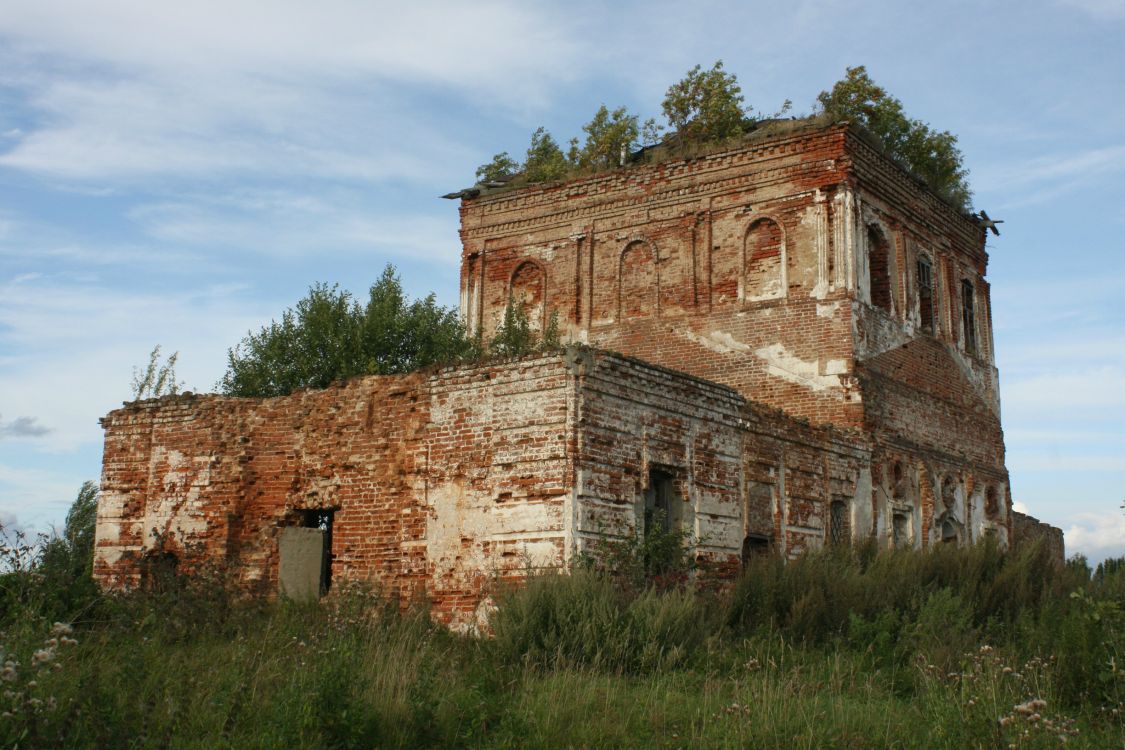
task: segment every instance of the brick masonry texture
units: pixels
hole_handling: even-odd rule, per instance
[[[425,596],[441,620],[467,627],[482,617],[492,583],[537,568],[563,566],[601,539],[643,534],[645,495],[658,480],[671,485],[676,522],[692,535],[697,552],[733,574],[744,554],[764,544],[789,557],[843,536],[918,547],[995,537],[1003,545],[1037,535],[1061,542],[1061,532],[1023,523],[1015,537],[994,364],[984,231],[977,221],[945,205],[843,123],[829,127],[793,126],[716,153],[547,185],[482,193],[462,199],[462,313],[470,330],[489,336],[510,300],[523,305],[537,328],[556,318],[567,349],[554,354],[390,377],[369,377],[271,400],[184,395],[130,404],[108,415],[95,570],[104,586],[134,586],[155,552],[171,553],[185,572],[215,561],[231,566],[245,586],[277,591],[279,529],[302,522],[308,511],[331,510],[331,580],[370,580],[404,602]]]

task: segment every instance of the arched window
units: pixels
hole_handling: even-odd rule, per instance
[[[658,291],[658,280],[655,255],[652,247],[645,241],[635,241],[626,246],[621,256],[620,263],[619,308],[622,319],[632,319],[652,316],[656,309],[656,298]]]
[[[870,225],[868,229],[868,267],[871,304],[888,312],[891,311],[890,255],[889,243],[881,230],[876,225]]]
[[[770,218],[761,218],[751,224],[746,237],[745,246],[746,270],[745,268],[746,290],[745,298],[749,300],[775,298],[784,296],[782,251],[783,245],[783,238],[781,226]]]
[[[542,331],[544,327],[546,282],[544,273],[541,267],[534,262],[526,261],[517,267],[511,279],[510,294],[511,303],[522,310],[527,317],[529,328],[534,331]]]

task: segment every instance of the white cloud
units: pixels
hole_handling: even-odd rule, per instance
[[[1108,557],[1125,556],[1125,512],[1118,510],[1109,510],[1104,512],[1075,514],[1074,522],[1064,531],[1067,554],[1082,553],[1094,564]]]
[[[212,178],[228,174],[308,175],[357,180],[406,179],[453,179],[456,165],[476,157],[456,144],[457,129],[430,116],[417,94],[427,86],[458,95],[468,107],[480,99],[509,109],[543,106],[551,83],[573,78],[583,63],[581,35],[569,35],[567,15],[546,6],[502,2],[401,4],[344,2],[312,5],[299,2],[197,2],[153,11],[148,5],[120,0],[92,5],[46,0],[6,9],[0,35],[10,40],[8,85],[24,92],[37,120],[0,158],[0,165],[65,179],[86,181],[164,177]]]
[[[573,25],[565,12],[533,4],[488,0],[467,4],[453,0],[432,0],[422,3],[327,1],[313,5],[297,0],[199,1],[156,9],[136,0],[107,0],[94,5],[64,0],[43,0],[7,8],[0,30],[38,51],[65,54],[128,68],[143,67],[169,73],[188,71],[244,71],[341,76],[359,72],[382,78],[467,87],[513,85],[512,97],[528,95],[535,79],[566,77],[560,63],[576,59],[583,45],[567,32]]]

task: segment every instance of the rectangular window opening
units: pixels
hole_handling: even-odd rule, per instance
[[[965,350],[972,354],[977,354],[977,340],[975,318],[975,302],[974,287],[971,281],[962,279],[962,319],[964,335]]]
[[[892,518],[893,543],[896,548],[908,547],[910,541],[910,520],[908,514],[901,512],[894,512]]]
[[[658,529],[665,532],[678,528],[679,522],[679,509],[675,489],[673,476],[665,471],[652,469],[649,476],[649,486],[645,493],[645,504],[643,529],[645,536]]]
[[[844,502],[840,501],[834,501],[830,504],[829,525],[829,540],[831,544],[841,544],[846,542],[849,538],[848,529],[847,508]]]
[[[928,259],[920,258],[917,263],[917,281],[921,327],[924,332],[934,333],[934,300],[932,274],[932,267]]]

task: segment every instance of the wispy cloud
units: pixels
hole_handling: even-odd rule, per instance
[[[583,65],[581,37],[567,34],[568,16],[547,6],[507,2],[443,2],[409,5],[337,3],[338,8],[287,1],[276,3],[203,1],[153,13],[125,0],[90,5],[46,0],[7,9],[0,29],[17,61],[37,60],[33,73],[8,74],[6,84],[24,92],[35,122],[16,135],[0,159],[0,165],[67,180],[205,178],[244,173],[327,177],[360,180],[413,179],[435,172],[434,166],[473,158],[460,147],[447,123],[431,122],[415,100],[420,86],[459,94],[468,106],[481,97],[500,106],[523,107],[546,104],[547,82],[571,79]]]
[[[55,430],[43,450],[64,451],[101,441],[96,419],[128,398],[131,367],[144,362],[154,343],[162,343],[166,351],[180,351],[178,375],[192,390],[208,390],[219,378],[227,347],[239,340],[245,331],[266,321],[276,305],[251,298],[244,284],[209,285],[168,292],[113,289],[98,281],[76,280],[64,275],[29,275],[0,287],[0,350],[13,353],[0,359],[0,412],[17,414],[24,405],[33,404],[38,418]]]
[[[1117,409],[1125,407],[1125,370],[1109,366],[1071,371],[1063,370],[1039,374],[1005,384],[1002,400],[1007,407],[1017,406],[1038,409],[1050,409],[1084,407],[1103,409]]]
[[[1125,21],[1125,0],[1059,0],[1059,4],[1064,7],[1073,8],[1087,14],[1098,21]]]
[[[1101,178],[1125,172],[1125,145],[1114,144],[1074,153],[1055,153],[974,172],[974,185],[977,193],[992,193],[1004,196],[1001,206],[1008,208],[1038,204],[1085,187]]]
[[[382,256],[443,261],[453,267],[457,262],[457,216],[451,211],[441,215],[371,209],[368,194],[332,188],[318,193],[276,189],[264,190],[245,189],[208,195],[188,194],[177,200],[143,204],[129,211],[129,217],[156,241],[202,248],[236,247],[277,257],[318,253],[348,254],[377,252]]]

